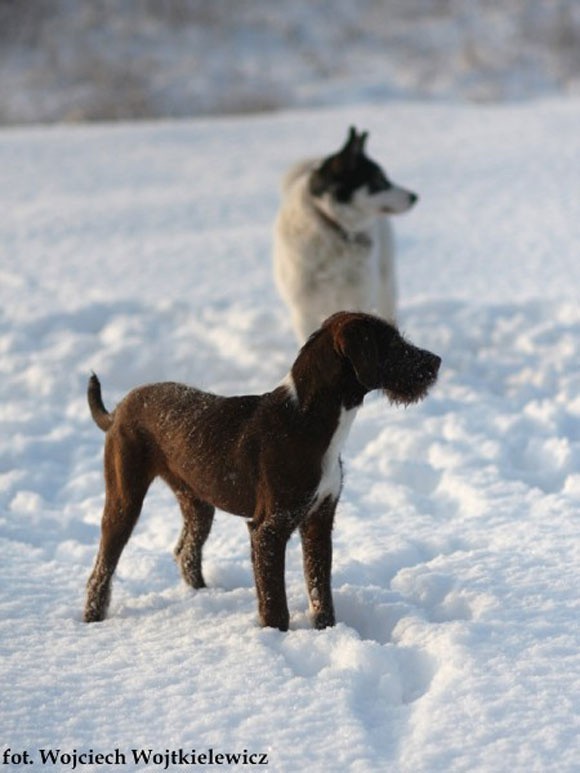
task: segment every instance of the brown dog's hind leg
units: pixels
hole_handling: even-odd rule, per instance
[[[101,542],[93,570],[87,584],[87,591],[84,618],[85,622],[95,622],[102,621],[106,616],[110,600],[112,578],[122,552],[129,538],[140,513],[145,491],[140,502],[124,503],[116,498],[107,498],[103,514]]]
[[[99,549],[93,570],[88,581],[84,617],[85,622],[101,622],[106,616],[111,594],[111,584],[113,575],[122,552],[140,515],[143,501],[151,481],[147,468],[140,456],[138,445],[116,437],[108,436],[105,451],[105,465],[106,497],[101,526],[101,537]]]
[[[331,582],[332,552],[332,539],[331,535],[336,505],[336,501],[328,497],[300,526],[300,533],[302,542],[304,571],[314,627],[320,629],[335,625],[335,616],[332,597]]]
[[[184,482],[164,477],[174,492],[179,502],[183,518],[183,527],[177,544],[174,551],[175,558],[179,566],[183,580],[193,588],[197,589],[206,587],[202,571],[202,556],[203,546],[209,535],[212,526],[215,510],[213,506],[196,498],[191,489]]]

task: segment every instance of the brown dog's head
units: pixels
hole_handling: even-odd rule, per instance
[[[332,335],[335,351],[349,362],[357,381],[367,391],[382,390],[392,402],[406,405],[419,401],[436,381],[441,361],[439,356],[414,346],[403,338],[395,327],[379,317],[361,313],[339,312],[325,321],[322,327]]]

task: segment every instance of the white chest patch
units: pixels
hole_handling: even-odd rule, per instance
[[[342,474],[340,464],[340,456],[357,412],[358,408],[346,409],[342,407],[337,427],[322,461],[322,474],[312,506],[311,511],[326,498],[330,496],[337,500],[340,493],[342,482]]]

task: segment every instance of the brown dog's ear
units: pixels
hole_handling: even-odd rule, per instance
[[[368,326],[356,321],[350,321],[340,327],[336,334],[335,343],[336,350],[350,361],[358,381],[363,386],[370,391],[380,386],[379,373],[378,352],[374,335],[372,331]]]

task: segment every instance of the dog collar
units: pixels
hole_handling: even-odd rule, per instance
[[[341,226],[342,225],[329,216],[321,209],[315,205],[314,208],[321,220],[329,227],[337,233],[344,242],[364,247],[372,247],[372,240],[369,235],[363,232],[350,232]]]

